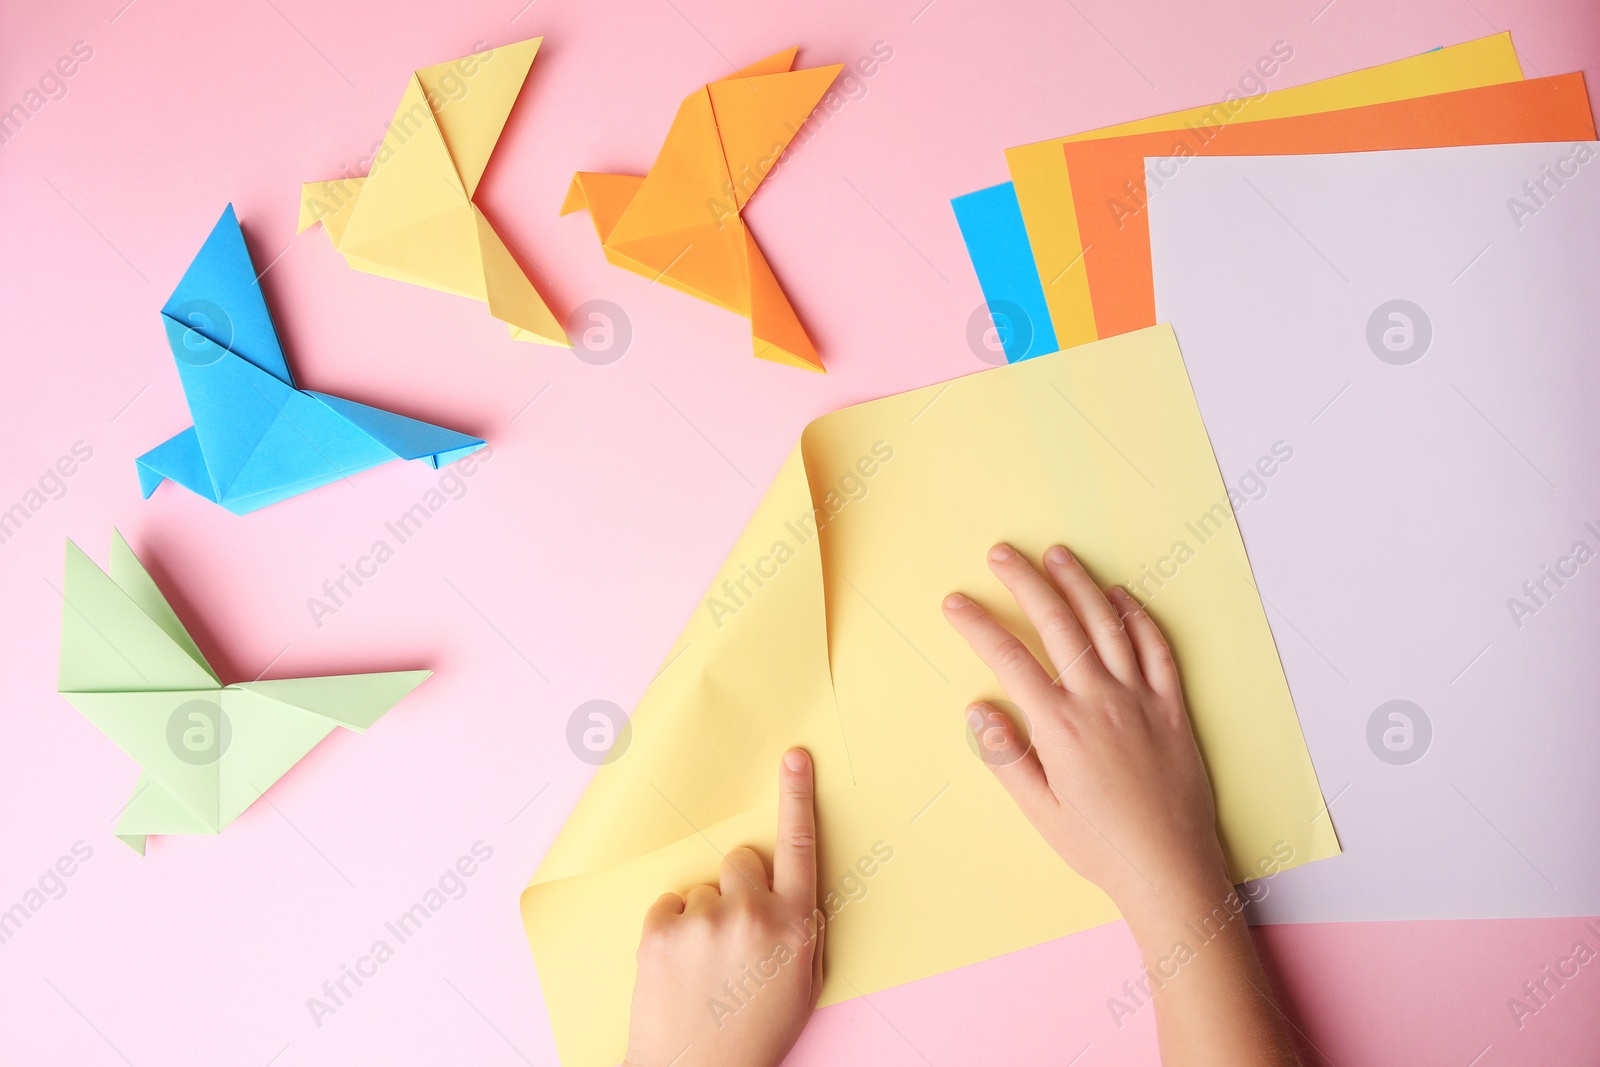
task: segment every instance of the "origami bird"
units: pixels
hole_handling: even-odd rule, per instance
[[[583,172],[575,174],[561,213],[588,209],[608,261],[750,318],[755,356],[822,372],[819,356],[740,213],[829,87],[843,65],[791,70],[797,50],[792,47],[699,89],[684,100],[655,162],[645,177]]]
[[[486,167],[542,41],[540,37],[415,71],[367,176],[309,183],[302,187],[299,231],[321,222],[333,244],[352,268],[486,302],[492,316],[509,323],[512,338],[553,346],[572,347],[563,328],[474,200]]]
[[[149,834],[218,834],[338,725],[362,733],[432,673],[424,670],[236,683],[224,686],[126,541],[114,531],[108,577],[71,540],[67,541],[58,689],[67,700],[141,765],[143,770],[114,833],[142,855]]]
[[[235,214],[230,203],[161,312],[194,425],[137,458],[142,495],[147,499],[166,478],[241,515],[396,458],[423,459],[436,469],[484,447],[484,440],[351,401],[295,387]]]

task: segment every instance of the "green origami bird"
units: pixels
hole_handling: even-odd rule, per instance
[[[117,825],[115,834],[142,855],[148,834],[218,834],[338,725],[363,732],[432,673],[424,670],[222,684],[122,535],[114,531],[109,577],[68,539],[58,691],[144,768]]]

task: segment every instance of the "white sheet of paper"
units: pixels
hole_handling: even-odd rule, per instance
[[[1158,319],[1173,323],[1226,480],[1344,855],[1271,878],[1254,921],[1289,922],[1600,914],[1600,144],[1475,147],[1314,156],[1188,158],[1149,204]]]

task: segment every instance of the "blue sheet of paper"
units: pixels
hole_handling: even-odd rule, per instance
[[[1008,182],[958,197],[951,201],[971,260],[1008,362],[1014,362],[1055,351],[1059,348],[1013,184]]]

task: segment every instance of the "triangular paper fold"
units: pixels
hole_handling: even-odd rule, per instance
[[[650,171],[643,177],[582,172],[575,175],[561,210],[565,214],[587,208],[608,260],[654,281],[659,281],[745,316],[752,322],[752,345],[755,356],[821,372],[822,362],[771,269],[749,235],[740,213],[826,92],[842,65],[791,70],[796,52],[792,47],[694,91],[684,100]]]

